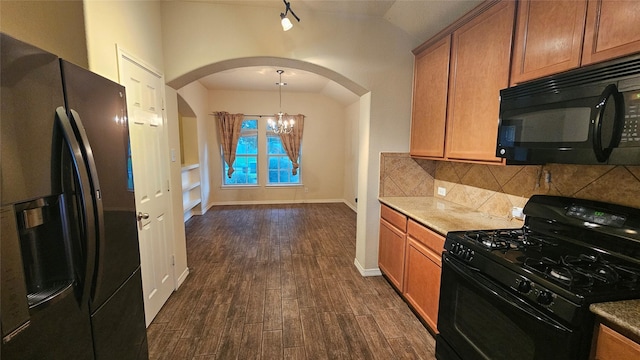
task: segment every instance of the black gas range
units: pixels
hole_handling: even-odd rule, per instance
[[[439,360],[458,359],[587,359],[594,325],[594,315],[587,309],[591,303],[640,298],[640,209],[580,199],[550,196],[532,196],[524,208],[525,224],[521,229],[481,230],[449,232],[446,237],[441,288],[436,355]]]

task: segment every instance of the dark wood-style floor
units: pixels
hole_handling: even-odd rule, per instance
[[[173,294],[148,329],[150,359],[434,359],[434,339],[383,277],[362,277],[354,266],[356,214],[344,204],[300,204],[214,207],[204,215],[192,218],[186,225],[188,258],[190,274],[178,291]]]

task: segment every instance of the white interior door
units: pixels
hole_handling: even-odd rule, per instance
[[[138,229],[146,322],[148,326],[174,290],[173,251],[172,251],[170,210],[168,146],[163,105],[163,78],[161,74],[147,68],[138,61],[120,51],[119,55],[120,83],[126,87],[126,94],[136,206],[138,214]]]

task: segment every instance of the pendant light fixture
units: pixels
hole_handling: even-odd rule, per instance
[[[280,69],[276,71],[279,75],[279,82],[275,83],[279,86],[279,100],[280,98],[279,108],[280,110],[277,115],[278,117],[277,122],[270,118],[268,121],[268,125],[271,131],[277,134],[288,134],[292,132],[294,124],[294,119],[289,120],[283,119],[282,104],[282,87],[288,84],[283,82],[282,81],[282,75],[285,71]]]
[[[282,27],[284,31],[286,31],[290,30],[293,26],[292,22],[286,17],[289,12],[290,12],[293,17],[299,22],[301,21],[291,9],[290,7],[290,3],[285,0],[283,0],[284,3],[286,7],[285,12],[280,14],[281,22]]]

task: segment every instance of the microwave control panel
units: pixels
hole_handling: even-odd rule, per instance
[[[624,124],[619,147],[630,146],[640,146],[640,129],[639,125],[640,121],[640,90],[638,91],[624,92],[625,114]]]

